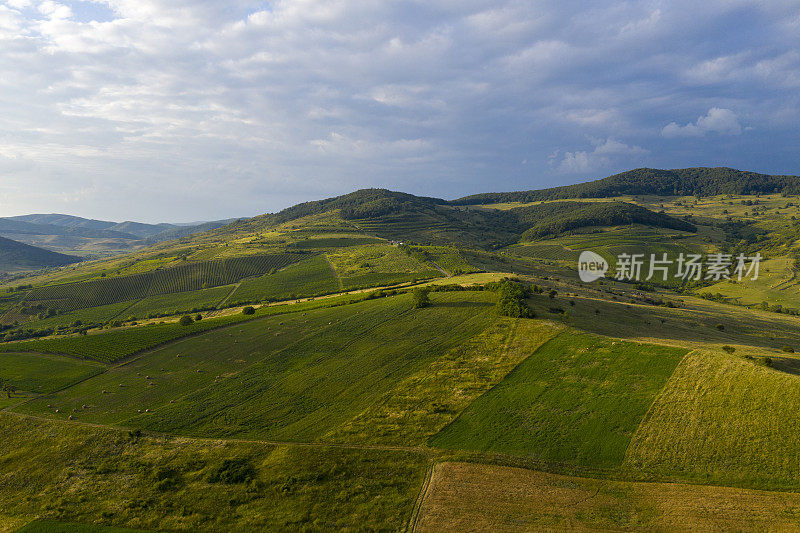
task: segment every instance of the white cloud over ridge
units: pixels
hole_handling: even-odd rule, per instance
[[[800,7],[794,2],[712,1],[701,4],[683,2],[559,2],[543,0],[276,0],[272,1],[150,0],[0,0],[0,216],[33,211],[65,211],[107,218],[198,219],[257,214],[303,200],[346,192],[357,187],[380,186],[448,197],[489,190],[540,187],[561,184],[565,174],[588,178],[638,165],[677,167],[698,161],[795,174],[797,161],[768,154],[757,157],[736,147],[755,136],[796,137],[800,87]],[[776,154],[793,153],[778,142]],[[705,136],[702,148],[692,141]]]
[[[739,135],[742,131],[742,127],[736,114],[731,110],[712,107],[707,114],[699,117],[696,122],[681,126],[674,122],[670,123],[662,129],[662,135],[667,138],[684,137],[702,137],[709,133],[716,133],[722,135]]]

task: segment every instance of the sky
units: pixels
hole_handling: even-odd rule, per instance
[[[534,189],[581,182],[640,167],[726,166],[767,173],[800,175],[800,1],[696,0],[645,1],[497,0],[94,0],[90,1],[0,0],[0,216],[55,212],[109,220],[166,221],[210,220],[272,212],[299,202],[333,196],[366,187],[380,187],[449,199],[480,192]]]

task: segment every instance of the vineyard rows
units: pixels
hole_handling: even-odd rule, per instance
[[[214,260],[188,264],[134,275],[43,287],[32,290],[28,301],[44,303],[50,307],[66,310],[72,310],[143,298],[154,295],[176,293],[231,284],[246,278],[267,273],[274,269],[280,269],[296,261],[299,256],[291,254],[269,254],[271,255],[248,256]]]

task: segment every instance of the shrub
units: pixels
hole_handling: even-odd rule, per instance
[[[787,353],[794,353],[794,349],[792,347],[788,346],[783,346],[781,350]]]
[[[725,330],[725,326],[722,324],[718,324],[714,327],[716,327],[716,329],[720,331],[724,331]]]
[[[237,484],[249,482],[256,477],[256,471],[248,459],[240,458],[235,459],[225,459],[222,464],[211,472],[207,480],[211,483]]]
[[[722,348],[725,352],[731,354],[735,352],[735,348],[731,346],[727,345],[724,345]]]
[[[179,324],[183,326],[187,326],[191,325],[194,321],[191,316],[187,315],[185,315],[179,320]]]
[[[202,316],[202,315],[198,313],[195,317],[194,320],[197,321],[201,321],[203,317]]]
[[[242,313],[245,315],[251,315],[255,314],[255,308],[251,306],[247,306],[242,309]]]

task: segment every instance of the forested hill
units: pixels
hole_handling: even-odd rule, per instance
[[[438,205],[447,204],[445,200],[434,198],[416,196],[411,194],[380,189],[362,189],[355,192],[332,198],[298,204],[275,214],[267,215],[273,223],[282,223],[311,215],[319,214],[334,210],[341,210],[342,217],[348,220],[355,219],[372,218],[393,213],[426,209],[430,209]]]
[[[518,208],[511,211],[517,216],[521,226],[529,228],[522,235],[523,242],[556,235],[584,227],[614,226],[632,224],[641,224],[649,226],[693,232],[698,228],[686,221],[662,213],[658,213],[637,205],[619,201],[593,202],[563,201]]]
[[[449,202],[453,205],[476,205],[509,202],[528,202],[550,200],[584,198],[599,198],[632,195],[682,196],[691,195],[710,196],[722,194],[762,194],[775,193],[800,194],[800,176],[769,175],[720,167],[712,168],[700,167],[683,169],[665,170],[642,168],[624,172],[599,180],[573,185],[537,190],[501,193],[486,193],[468,196]]]

